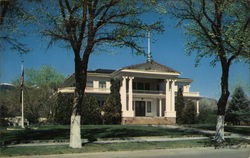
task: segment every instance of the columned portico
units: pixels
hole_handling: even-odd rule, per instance
[[[133,81],[134,77],[122,76],[122,84],[120,90],[121,99],[122,109],[122,113],[123,117],[134,117],[133,104]],[[128,80],[128,86],[127,83],[127,78]],[[127,86],[128,88],[128,94],[127,91]]]
[[[166,89],[165,87],[166,93],[165,92],[166,96],[165,100],[166,98],[165,104],[166,102],[165,107],[166,111],[165,112],[165,116],[167,116],[167,112],[168,112],[172,111],[170,109],[171,100],[170,96],[171,98],[170,87],[170,80],[166,80]]]
[[[175,80],[170,79],[166,79],[168,80],[165,80],[166,84],[166,100],[165,105],[166,109],[165,113],[165,117],[170,119],[171,120],[175,123],[176,116],[175,105]]]
[[[172,80],[171,85],[171,106],[170,110],[175,113],[177,112],[175,110],[175,84],[176,80]],[[176,114],[175,115],[174,117],[176,117]]]
[[[128,110],[127,117],[134,117],[133,104],[133,88],[132,90],[133,86],[133,81],[134,77],[129,77],[129,83],[128,87],[129,85],[128,96]]]
[[[126,88],[126,81],[127,77],[125,76],[122,77],[122,83],[121,81],[122,84],[120,88],[121,103],[122,107],[121,110],[122,108],[122,115],[124,115],[125,114],[127,109],[126,108],[127,103]]]
[[[97,97],[100,106],[102,106],[105,99],[111,93],[110,84],[112,79],[120,81],[120,94],[121,110],[122,124],[155,124],[159,125],[174,124],[176,123],[175,96],[177,89],[182,88],[183,90],[183,96],[196,101],[196,105],[197,115],[199,112],[199,93],[195,92],[189,92],[191,79],[179,78],[180,73],[174,69],[158,63],[151,59],[150,53],[146,62],[139,64],[129,66],[116,70],[98,69],[94,71],[88,71],[87,85],[85,91],[89,95]],[[64,88],[57,91],[67,93],[74,93],[75,87],[75,77],[73,73],[65,82]]]
[[[199,114],[199,100],[197,98],[196,103],[196,113],[198,117]]]
[[[159,99],[159,117],[162,117],[162,99]]]

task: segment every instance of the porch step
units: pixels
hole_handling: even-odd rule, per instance
[[[175,118],[158,117],[124,117],[123,120],[123,124],[140,125],[164,125],[175,124]]]

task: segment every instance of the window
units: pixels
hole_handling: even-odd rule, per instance
[[[133,85],[133,89],[138,90],[150,90],[150,83],[138,82],[134,82]]]
[[[150,84],[149,83],[145,83],[145,90],[150,90]]]
[[[134,112],[135,106],[135,101],[133,101],[132,109]]]
[[[86,86],[87,87],[93,87],[93,81],[87,81]]]
[[[151,113],[151,102],[147,102],[147,112],[150,113]]]
[[[160,84],[157,84],[156,90],[158,90],[159,92],[160,88]]]
[[[106,82],[104,81],[100,81],[99,84],[99,88],[106,88]]]
[[[144,84],[140,82],[138,82],[137,85],[137,89],[140,90],[144,90]]]
[[[137,89],[137,82],[133,82],[133,89]]]

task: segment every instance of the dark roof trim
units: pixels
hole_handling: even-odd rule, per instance
[[[174,73],[178,73],[181,74],[181,73],[171,68],[164,65],[158,63],[153,60],[149,61],[147,61],[143,63],[139,64],[137,64],[121,68],[115,71],[114,73],[116,73],[124,69],[136,69],[136,68],[149,63],[152,64],[154,64],[162,68],[164,68],[162,69],[166,72]]]
[[[91,70],[87,72],[90,73],[105,73],[110,74],[114,72],[116,70],[108,69],[97,69],[95,70]]]

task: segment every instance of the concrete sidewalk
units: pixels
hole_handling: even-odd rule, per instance
[[[189,127],[178,125],[152,125],[155,127],[169,128],[183,131],[191,131],[199,133],[205,135],[209,137],[214,136],[216,132],[215,130],[207,130],[195,128]],[[242,138],[249,139],[250,141],[250,136],[248,136],[236,133],[230,132],[224,132],[225,134],[225,138]]]

